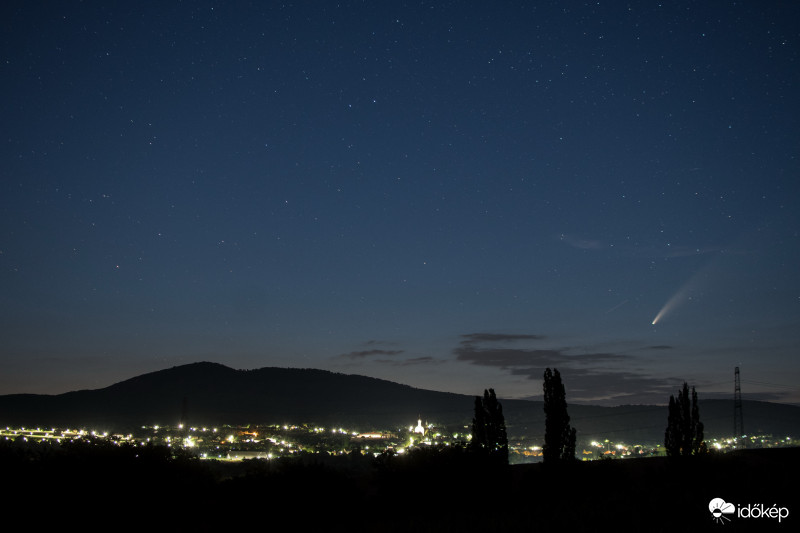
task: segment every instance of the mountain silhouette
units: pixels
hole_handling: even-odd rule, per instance
[[[144,374],[101,389],[75,391],[57,395],[14,394],[0,396],[0,425],[14,427],[79,427],[120,431],[148,425],[178,425],[186,405],[186,422],[192,426],[207,426],[253,424],[312,424],[362,430],[406,427],[416,423],[417,418],[443,426],[465,429],[471,426],[475,396],[425,390],[376,378],[336,373],[325,370],[269,367],[252,370],[236,370],[218,363],[200,362]],[[635,405],[612,407],[568,404],[572,425],[577,428],[579,441],[590,439],[650,443],[663,442],[667,413],[667,406]],[[800,435],[800,407],[766,402],[744,401],[745,426],[751,434],[770,434],[780,437]],[[501,399],[510,439],[542,441],[544,429],[543,403],[539,401]],[[732,400],[700,400],[700,413],[707,438],[731,436],[733,428],[733,404]]]
[[[184,401],[187,407],[187,422],[193,425],[299,423],[334,424],[357,424],[361,426],[379,426],[408,425],[424,414],[433,412],[449,421],[471,418],[471,397],[449,393],[429,391],[374,378],[341,374],[316,369],[264,368],[253,370],[236,370],[217,363],[200,362],[145,374],[96,390],[84,390],[55,395],[19,394],[0,396],[0,423],[6,425],[33,424],[42,426],[93,425],[100,427],[117,427],[147,424],[176,425],[180,422]]]

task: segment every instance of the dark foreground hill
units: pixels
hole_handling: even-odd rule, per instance
[[[660,458],[609,460],[557,465],[540,464],[509,466],[486,463],[460,448],[419,449],[402,456],[336,455],[313,454],[270,461],[254,459],[233,464],[205,461],[179,454],[174,457],[166,447],[81,443],[68,443],[60,446],[0,441],[0,466],[8,494],[3,499],[8,516],[32,525],[99,524],[129,530],[142,528],[177,529],[181,531],[220,531],[244,523],[248,528],[364,532],[452,531],[465,532],[548,531],[580,532],[587,531],[641,532],[720,531],[708,506],[718,498],[748,512],[725,515],[725,531],[797,531],[800,502],[795,489],[800,470],[800,448],[751,450],[675,460]]]
[[[448,427],[468,426],[471,422],[474,398],[470,396],[425,390],[374,378],[310,369],[263,368],[255,370],[236,370],[216,363],[196,363],[145,374],[101,389],[76,391],[58,395],[39,395],[21,394],[0,396],[0,426],[75,426],[111,430],[131,429],[143,425],[174,425],[181,421],[185,401],[188,424],[192,425],[313,423],[326,426],[339,425],[361,430],[406,427],[416,422],[417,418]],[[648,443],[662,442],[666,423],[667,407],[645,405],[610,407],[571,405],[568,412],[581,440],[604,439]],[[750,433],[767,433],[775,435],[800,435],[800,407],[760,402],[744,402],[745,426]],[[510,437],[542,441],[544,426],[543,403],[538,401],[502,400]],[[707,437],[730,436],[733,425],[733,401],[701,400],[701,418],[705,424]]]

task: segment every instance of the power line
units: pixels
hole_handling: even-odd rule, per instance
[[[783,389],[788,390],[799,391],[800,387],[782,384],[773,383],[769,382],[754,380],[741,380],[746,383]]]

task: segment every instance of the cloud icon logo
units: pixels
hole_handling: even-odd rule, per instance
[[[714,498],[709,503],[709,510],[712,514],[713,520],[720,523],[727,521],[731,519],[723,515],[733,514],[736,510],[735,505],[731,503],[726,503],[722,498]]]

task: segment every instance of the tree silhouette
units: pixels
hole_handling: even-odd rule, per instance
[[[472,424],[472,437],[470,443],[470,447],[475,451],[482,451],[487,448],[488,442],[486,432],[486,423],[485,418],[486,416],[481,397],[475,396],[474,414],[475,412]]]
[[[570,461],[574,459],[576,443],[576,430],[569,425],[570,419],[568,414],[565,396],[565,389],[558,370],[547,368],[544,374],[544,382],[545,440],[543,451],[543,460],[547,463],[552,463],[560,461]]]
[[[684,382],[682,390],[679,391],[677,399],[671,394],[668,409],[668,423],[665,433],[665,447],[668,456],[673,457],[705,453],[707,449],[704,440],[704,427],[699,418],[699,408],[696,391],[693,386],[690,398],[688,384]]]
[[[473,452],[490,457],[503,464],[508,464],[508,442],[502,406],[497,399],[493,389],[484,390],[484,397],[475,397],[475,414],[472,427],[472,438],[469,446]]]

